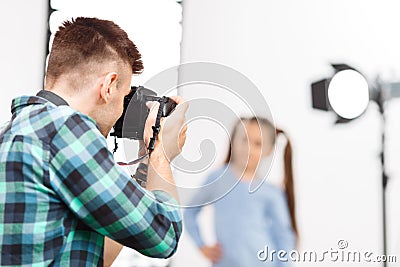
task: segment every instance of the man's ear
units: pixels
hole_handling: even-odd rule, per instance
[[[106,103],[110,100],[114,90],[116,90],[118,75],[116,72],[110,72],[105,75],[101,85],[100,92],[100,96]]]

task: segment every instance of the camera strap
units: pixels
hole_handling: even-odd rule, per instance
[[[36,96],[38,96],[47,100],[57,106],[66,105],[68,106],[68,103],[62,98],[56,94],[50,91],[46,90],[42,90],[38,92]]]
[[[157,137],[160,131],[161,127],[160,123],[163,112],[164,107],[168,99],[167,97],[163,96],[162,98],[158,99],[159,104],[160,103],[156,119],[155,124],[156,125],[152,126],[153,131],[153,135],[150,139],[148,150],[149,150],[149,155],[153,151],[155,147],[155,143],[157,139]]]
[[[154,150],[156,141],[161,128],[161,120],[163,112],[164,107],[168,100],[168,98],[164,96],[163,97],[156,100],[160,103],[155,123],[152,127],[153,132],[153,136],[150,139],[148,148],[148,152],[144,155],[134,160],[127,163],[123,162],[118,162],[117,164],[121,166],[126,166],[133,165],[139,163],[145,159],[146,157],[150,156],[151,152]],[[114,150],[114,153],[117,147],[118,147],[117,144]],[[116,143],[116,138],[115,141]]]
[[[124,162],[117,162],[118,165],[123,166],[128,166],[133,165],[139,163],[145,159],[145,158],[149,156],[149,153],[146,153],[146,154],[132,161],[126,163]]]

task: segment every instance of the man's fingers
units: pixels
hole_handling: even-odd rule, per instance
[[[155,101],[148,101],[147,103],[146,101],[146,106],[148,107],[150,111],[149,116],[150,118],[150,116],[156,118],[160,103]]]
[[[185,113],[187,110],[189,106],[188,100],[187,102],[182,96],[170,96],[170,97],[177,105],[176,109],[178,109],[180,113],[181,112]]]
[[[170,97],[177,105],[174,111],[171,115],[176,116],[186,113],[187,110],[189,106],[188,102],[182,97],[180,96],[172,96]],[[154,119],[157,115],[158,109],[160,105],[160,103],[156,101],[149,101],[147,102],[146,103],[147,108],[148,107],[150,111],[149,116],[154,116]]]
[[[172,99],[173,100],[174,100],[175,103],[179,104],[185,101],[183,97],[181,96],[177,96],[178,95],[174,96],[172,96],[168,97]]]
[[[186,135],[188,127],[186,123],[182,128],[181,131],[181,133]]]
[[[152,135],[152,128],[151,128],[155,123],[157,115],[159,104],[158,102],[146,102],[146,106],[148,107],[150,111],[146,120],[145,124],[144,135],[144,139],[146,146],[147,147],[149,140],[149,139]]]

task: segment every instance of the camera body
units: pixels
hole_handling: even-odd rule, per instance
[[[124,108],[122,116],[118,120],[114,126],[114,131],[109,135],[114,136],[121,138],[127,138],[137,140],[143,140],[143,136],[145,124],[149,111],[146,102],[151,101],[164,101],[164,105],[163,107],[161,116],[164,117],[168,116],[174,109],[176,107],[176,103],[171,99],[167,97],[157,97],[157,94],[153,91],[142,86],[137,86],[139,87],[132,86],[131,91],[124,99]]]

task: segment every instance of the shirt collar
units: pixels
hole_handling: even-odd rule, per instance
[[[11,112],[12,114],[16,113],[17,114],[24,108],[28,106],[33,105],[44,104],[48,102],[48,101],[42,98],[35,96],[23,96],[15,98],[12,101],[11,108]]]
[[[15,97],[12,101],[11,108],[11,113],[14,115],[11,117],[15,118],[22,110],[24,108],[28,106],[42,104],[40,105],[46,104],[54,106],[58,106],[56,104],[44,98],[37,96],[21,96],[16,98]],[[83,114],[78,111],[76,112],[80,113],[83,117],[84,116],[95,124],[98,129],[100,129],[96,121],[91,117],[87,115]],[[66,103],[61,105],[64,105],[69,106],[67,102],[63,99],[57,95],[51,92],[54,96],[52,96],[60,99]]]
[[[68,104],[64,99],[52,92],[46,90],[42,90],[36,95],[38,96],[23,96],[15,98],[12,100],[11,111],[12,114],[16,113],[17,114],[25,107],[32,105],[43,104],[50,103],[57,106],[63,105],[67,105],[68,107]]]

